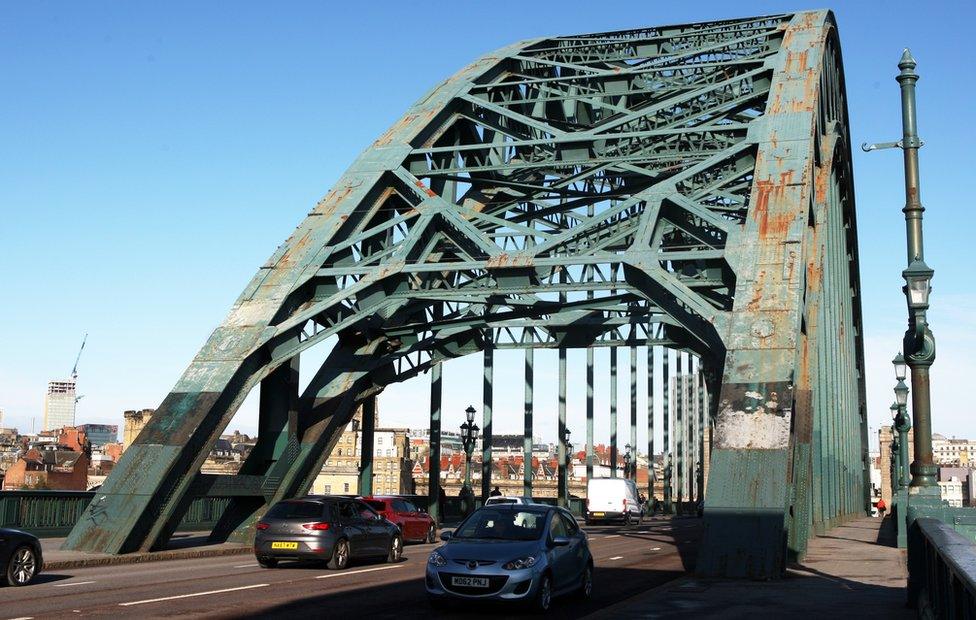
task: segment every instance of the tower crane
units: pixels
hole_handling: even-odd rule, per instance
[[[76,358],[74,366],[71,372],[71,376],[72,380],[76,380],[78,375],[77,369],[79,361],[87,340],[87,332],[83,339],[83,341]]]

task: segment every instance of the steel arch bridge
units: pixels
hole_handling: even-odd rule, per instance
[[[65,544],[71,549],[115,553],[152,549],[166,542],[193,498],[210,494],[234,497],[213,535],[246,539],[258,516],[276,500],[305,493],[357,407],[391,384],[433,369],[450,357],[502,348],[669,347],[697,355],[709,394],[706,420],[712,439],[698,448],[710,454],[700,572],[712,575],[777,576],[789,552],[802,555],[811,529],[824,528],[867,510],[865,409],[855,214],[844,83],[835,19],[822,11],[521,41],[479,59],[431,90],[362,154],[255,276],[113,471]],[[260,391],[259,442],[236,476],[200,475],[202,462],[249,392]],[[304,391],[299,390],[300,354],[321,343],[333,348]]]

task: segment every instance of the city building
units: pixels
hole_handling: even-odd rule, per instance
[[[64,427],[74,427],[77,400],[76,391],[76,382],[72,379],[61,381],[49,381],[44,405],[43,430],[49,430]]]
[[[932,442],[933,454],[933,459],[937,465],[950,465],[965,466],[976,460],[976,440],[949,438],[939,434],[933,434]]]
[[[54,439],[53,441],[32,443],[5,472],[2,490],[33,489],[72,490],[87,490],[91,448],[84,432],[74,428],[62,428],[55,430],[42,432],[41,437]]]
[[[126,448],[131,445],[140,432],[148,422],[155,410],[153,409],[144,409],[140,410],[129,410],[124,412],[123,445]]]
[[[84,432],[93,447],[101,447],[107,444],[118,442],[118,425],[96,424],[83,424],[76,427],[80,430]]]
[[[372,479],[372,494],[409,494],[414,492],[412,474],[414,445],[422,445],[424,438],[416,434],[411,438],[408,429],[386,428],[379,427],[378,411],[374,420]],[[362,431],[362,409],[360,408],[338,440],[325,464],[313,483],[312,494],[360,494],[359,477],[361,461]]]
[[[940,478],[938,482],[941,494],[942,501],[947,503],[950,507],[961,507],[965,505],[966,497],[964,493],[964,482],[955,476],[951,476],[944,480]]]

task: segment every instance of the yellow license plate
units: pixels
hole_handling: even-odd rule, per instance
[[[601,512],[595,512],[594,511],[593,516],[600,517],[605,516],[605,513]]]
[[[298,542],[271,542],[271,549],[298,550]]]

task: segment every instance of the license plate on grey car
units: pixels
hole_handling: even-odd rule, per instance
[[[490,586],[487,578],[458,576],[453,576],[451,580],[452,585],[455,586],[471,587],[486,588]]]

